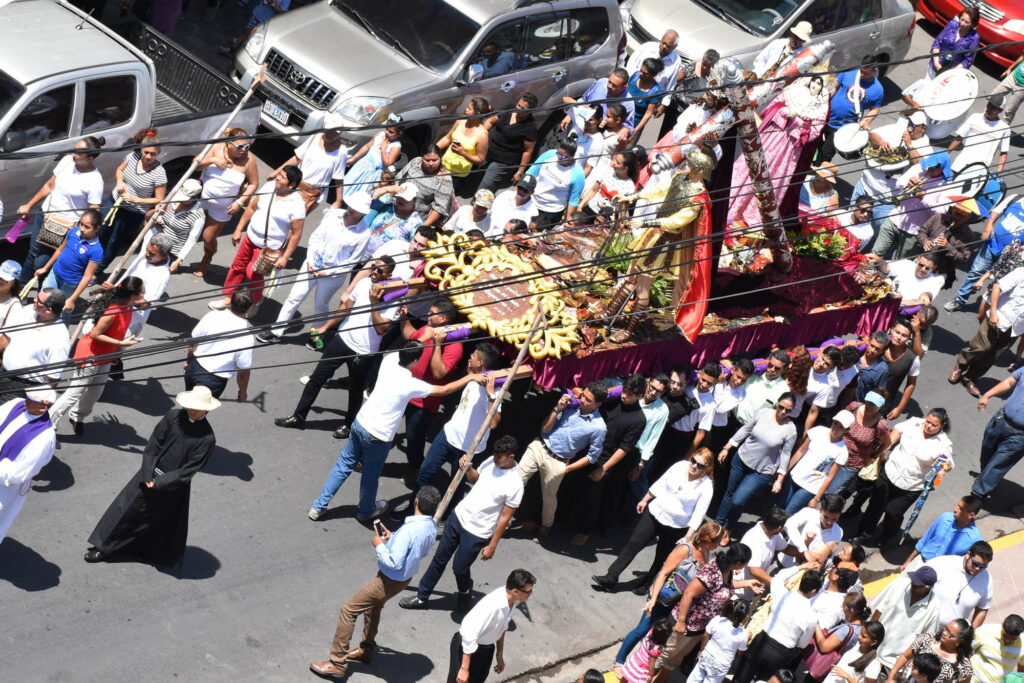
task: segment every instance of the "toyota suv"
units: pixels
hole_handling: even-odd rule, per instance
[[[579,96],[594,79],[609,75],[626,44],[616,0],[415,0],[328,0],[283,14],[259,26],[236,55],[232,76],[243,88],[250,85],[260,65],[266,63],[267,80],[256,91],[263,101],[262,124],[299,144],[299,132],[320,129],[327,112],[337,112],[354,128],[382,123],[391,112],[410,122],[405,134],[417,146],[436,140],[450,123],[433,120],[440,116],[461,114],[470,98],[483,95],[495,110],[513,108],[521,92],[532,91],[542,105],[560,105],[562,96]],[[345,144],[360,144],[373,136],[373,130],[345,130]]]
[[[724,57],[736,57],[749,69],[760,50],[772,40],[788,36],[790,28],[800,21],[808,21],[813,27],[814,40],[830,40],[835,47],[831,60],[832,67],[844,69],[859,65],[864,56],[872,56],[876,61],[884,63],[903,59],[909,50],[916,19],[913,8],[907,0],[633,0],[623,3],[623,14],[629,43],[632,49],[645,42],[659,39],[663,30],[671,28],[678,32],[680,49],[687,60],[699,58],[707,48],[714,48]]]

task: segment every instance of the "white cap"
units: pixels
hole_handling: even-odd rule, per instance
[[[202,184],[199,180],[188,178],[180,187],[170,201],[172,202],[185,202],[190,201],[198,197],[202,191]]]
[[[838,422],[845,428],[849,428],[855,420],[855,415],[850,411],[844,410],[839,412],[833,417],[833,421]]]
[[[400,187],[400,190],[395,197],[410,201],[414,201],[417,197],[417,192],[416,187],[412,184],[408,184]]]
[[[21,267],[19,263],[13,260],[5,260],[0,266],[0,278],[8,282],[17,280],[20,275]]]
[[[371,201],[371,195],[365,192],[355,192],[345,198],[345,203],[348,208],[365,216],[370,211]]]
[[[47,385],[38,385],[26,389],[26,397],[33,401],[47,405],[51,405],[56,402],[57,396],[56,391]]]
[[[928,125],[928,120],[926,114],[922,111],[918,110],[913,112],[907,117],[910,124],[915,126],[924,125]]]

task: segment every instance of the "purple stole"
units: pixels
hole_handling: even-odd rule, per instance
[[[37,436],[53,426],[47,413],[35,419],[31,419],[24,425],[10,436],[0,447],[0,460],[8,459],[14,461],[31,441]],[[16,418],[26,412],[24,399],[14,407],[0,425],[0,433]]]

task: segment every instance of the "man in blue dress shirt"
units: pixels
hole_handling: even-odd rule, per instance
[[[983,499],[987,498],[1007,474],[1024,456],[1024,386],[1021,382],[1024,377],[1024,368],[1021,368],[983,394],[979,399],[977,406],[980,411],[985,409],[990,398],[1012,390],[1002,409],[990,420],[983,435],[980,457],[981,470],[972,487],[972,494]]]
[[[432,517],[441,501],[441,493],[434,486],[425,486],[417,492],[414,502],[414,514],[406,518],[402,526],[393,534],[381,525],[375,524],[372,542],[376,552],[378,569],[377,575],[342,606],[328,661],[310,663],[310,671],[327,680],[342,680],[346,675],[348,662],[355,661],[369,664],[372,660],[381,612],[385,603],[404,589],[419,570],[420,563],[430,550],[436,537],[437,527]],[[359,648],[349,649],[358,615],[364,615],[364,629]]]
[[[936,557],[946,555],[964,555],[975,542],[983,539],[975,523],[975,519],[982,506],[982,500],[974,495],[968,495],[959,500],[952,511],[943,513],[935,520],[916,544],[914,550],[900,568],[900,572],[910,569],[914,569]]]

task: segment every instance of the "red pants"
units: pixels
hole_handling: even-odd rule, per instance
[[[265,277],[253,271],[253,267],[262,250],[254,245],[246,234],[238,247],[235,256],[227,273],[222,293],[226,297],[231,296],[234,292],[244,288],[249,288],[254,305],[262,298]]]

